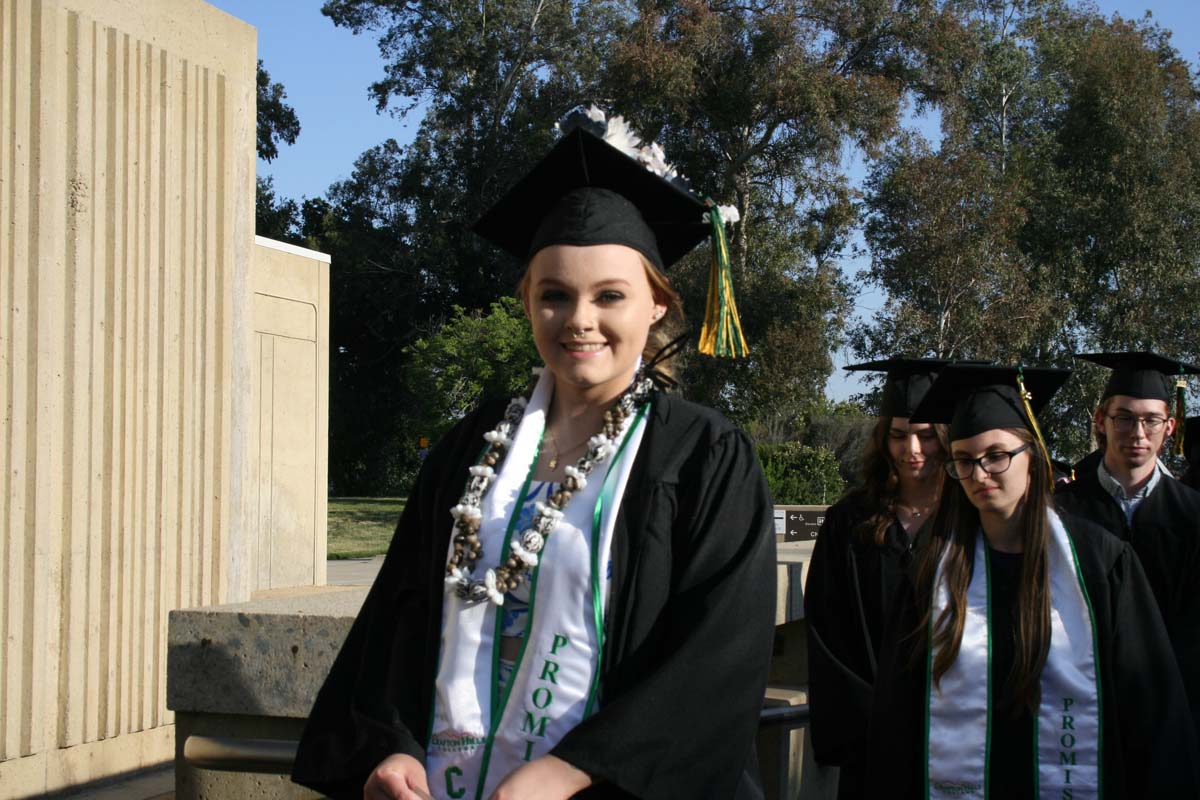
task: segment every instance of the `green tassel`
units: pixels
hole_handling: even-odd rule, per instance
[[[712,227],[713,249],[705,317],[700,337],[699,352],[710,356],[740,358],[748,356],[749,350],[743,334],[734,296],[732,274],[724,223],[715,204],[710,206],[708,213]]]
[[[1053,482],[1053,465],[1031,404],[1032,396],[1026,389],[1023,378],[1023,369],[1018,365],[1017,385],[1018,391],[1022,401],[1024,409],[1036,438],[1040,452],[1047,466],[1047,475],[1050,476],[1051,486]]]
[[[1186,381],[1180,377],[1176,383],[1175,421],[1174,446],[1173,451],[1176,456],[1182,457],[1184,453],[1184,440],[1186,417],[1185,403]]]

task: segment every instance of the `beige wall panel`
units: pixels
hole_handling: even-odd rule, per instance
[[[255,407],[257,454],[253,460],[257,490],[257,527],[252,566],[256,590],[302,585],[323,585],[325,581],[327,537],[328,300],[329,256],[256,236],[253,271],[255,328],[259,342],[258,370],[251,393]]]
[[[32,563],[26,566],[27,579],[32,578],[32,659],[30,752],[34,752],[57,739],[58,691],[60,621],[46,612],[61,603],[64,524],[62,481],[63,454],[65,330],[65,255],[63,244],[66,217],[62,191],[66,183],[65,160],[66,139],[63,118],[67,69],[58,60],[65,49],[65,11],[34,2],[33,9],[32,117],[39,163],[31,176],[31,262],[38,267],[30,282],[33,289],[31,307],[36,317],[33,336],[37,355],[34,419],[36,457],[32,468],[35,484],[33,526],[35,532]],[[56,158],[44,158],[44,153],[55,153]]]
[[[0,0],[0,436],[0,797],[51,790],[170,757],[171,716],[165,707],[166,615],[173,608],[249,598],[251,580],[232,581],[229,564],[256,527],[244,513],[250,444],[236,439],[251,428],[247,376],[251,374],[254,117],[255,42],[253,29],[197,0]]]
[[[317,309],[315,304],[279,297],[256,293],[254,297],[255,319],[255,329],[257,333],[266,334],[287,338],[315,342],[317,334]],[[316,375],[314,363],[314,372],[309,378],[315,381]]]
[[[90,432],[87,426],[89,408],[90,350],[89,322],[94,270],[91,246],[92,215],[88,211],[87,187],[80,156],[91,152],[90,142],[92,93],[87,86],[91,59],[90,41],[84,35],[85,22],[75,14],[69,14],[66,27],[68,60],[66,96],[66,173],[67,189],[65,246],[66,288],[65,349],[67,357],[64,399],[67,410],[63,421],[65,445],[78,456],[66,465],[63,486],[65,505],[61,628],[58,657],[61,665],[57,689],[60,701],[57,744],[61,747],[83,742],[87,684],[85,665],[88,647],[87,566],[89,535],[88,502]]]
[[[9,145],[10,135],[0,136],[6,143],[6,162],[0,166],[5,175],[6,215],[4,222],[6,240],[3,288],[6,314],[3,322],[6,357],[5,415],[8,433],[2,442],[4,457],[4,606],[0,611],[0,658],[6,666],[0,672],[4,691],[0,703],[3,725],[0,738],[0,758],[14,758],[28,751],[27,684],[31,677],[26,641],[27,613],[25,568],[27,561],[28,526],[25,522],[29,476],[27,454],[30,432],[26,424],[29,417],[30,361],[18,355],[30,351],[29,322],[29,269],[16,269],[16,265],[29,263],[29,150],[27,134]],[[30,130],[28,95],[24,92],[30,81],[30,39],[23,34],[32,26],[28,4],[6,3],[2,11],[6,26],[0,78],[5,86],[4,114],[16,132]]]
[[[83,741],[94,741],[104,736],[106,715],[105,693],[108,681],[107,620],[109,545],[112,535],[109,516],[110,503],[107,493],[109,443],[107,398],[111,379],[107,361],[110,350],[110,320],[108,308],[109,270],[102,217],[97,213],[105,198],[102,188],[107,185],[107,130],[102,117],[108,105],[104,30],[95,20],[84,24],[81,39],[91,59],[83,61],[89,79],[80,92],[81,103],[86,102],[87,113],[79,116],[89,128],[87,145],[92,155],[89,165],[79,171],[87,176],[86,213],[79,216],[89,221],[90,266],[92,282],[87,333],[89,373],[87,421],[88,443],[88,483],[85,491],[88,525],[88,549],[85,557],[87,626],[83,668],[84,682]]]
[[[316,456],[319,450],[316,435],[316,342],[278,337],[274,338],[274,368],[269,380],[274,384],[271,423],[273,431],[270,459],[272,465],[270,574],[268,588],[314,584],[316,570],[312,556],[314,539],[317,535],[316,496],[321,487],[316,485]]]
[[[252,568],[255,578],[255,587],[270,588],[272,545],[269,533],[272,525],[271,503],[273,495],[273,462],[271,458],[274,430],[272,422],[275,383],[271,378],[274,372],[274,336],[258,336],[260,354],[253,388],[256,402],[258,447],[255,460],[257,489],[256,501],[257,523]]]
[[[259,294],[306,302],[316,307],[320,301],[323,274],[318,265],[323,262],[313,261],[311,252],[302,248],[280,249],[284,244],[256,236],[259,245],[255,249],[253,275],[254,291]],[[256,327],[262,323],[256,311],[255,321]],[[270,247],[261,243],[271,241]]]
[[[12,531],[9,518],[9,443],[13,434],[10,397],[11,343],[12,300],[10,293],[10,282],[13,272],[12,258],[13,226],[13,198],[14,184],[11,175],[0,181],[0,306],[5,312],[0,318],[0,526],[6,534],[4,541],[0,541],[0,581],[7,583],[9,568],[9,540]],[[0,6],[0,115],[11,116],[15,97],[15,87],[13,83],[14,31],[9,6]],[[8,723],[8,673],[17,671],[0,669],[0,759],[5,758]],[[6,601],[0,609],[0,663],[8,663],[7,611],[8,605]],[[0,136],[0,169],[11,170],[15,160],[10,136]]]

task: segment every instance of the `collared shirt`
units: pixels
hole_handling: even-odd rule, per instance
[[[1133,515],[1142,502],[1153,490],[1162,478],[1164,468],[1160,462],[1156,460],[1155,468],[1150,477],[1139,489],[1128,495],[1119,481],[1107,470],[1102,457],[1098,467],[1098,478],[1102,487],[1112,495],[1124,513],[1128,525],[1132,525],[1132,519]]]

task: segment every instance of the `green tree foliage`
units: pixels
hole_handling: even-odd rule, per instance
[[[654,0],[421,0],[329,0],[322,10],[334,23],[376,40],[386,67],[371,91],[381,111],[420,118],[416,139],[406,147],[389,140],[367,151],[325,197],[297,204],[260,185],[260,227],[332,254],[331,481],[342,493],[390,490],[410,466],[412,431],[443,427],[480,392],[511,391],[498,372],[495,385],[435,359],[475,354],[451,346],[491,332],[506,342],[520,320],[507,301],[522,265],[471,235],[469,225],[553,142],[552,123],[575,105],[594,101],[626,116],[644,137],[658,141],[693,184],[742,215],[730,235],[738,303],[753,356],[744,362],[714,361],[689,353],[680,364],[686,395],[724,410],[764,443],[795,442],[830,454],[844,479],[851,479],[870,420],[828,408],[821,392],[858,288],[840,270],[862,220],[872,263],[857,279],[883,289],[888,299],[881,313],[848,333],[860,356],[904,354],[1066,364],[1071,350],[1153,347],[1194,360],[1200,348],[1188,311],[1200,305],[1200,149],[1196,78],[1153,24],[1110,20],[1063,0],[688,0],[663,4]],[[1060,455],[1081,455],[1100,370],[1084,369],[1047,415],[1045,427]],[[702,247],[671,272],[697,330],[705,301],[710,253]],[[905,102],[939,111],[944,134],[936,147],[900,132],[897,121]],[[861,203],[844,172],[849,147],[873,160]]]
[[[862,456],[877,419],[865,411],[860,404],[844,401],[837,403],[825,403],[820,411],[813,415],[800,442],[810,447],[827,450],[837,458],[838,472],[848,487],[859,483]]]
[[[888,293],[882,314],[858,330],[859,350],[871,353],[929,353],[942,358],[979,358],[1005,360],[1032,347],[1052,308],[1031,280],[1029,257],[1019,248],[1018,239],[1026,219],[1021,188],[977,151],[964,146],[951,152],[947,144],[936,154],[924,143],[907,137],[890,149],[868,177],[868,213],[865,235],[873,257],[867,276]]]
[[[1070,350],[1154,349],[1193,362],[1200,354],[1200,334],[1195,325],[1195,309],[1200,307],[1200,225],[1200,84],[1170,44],[1166,33],[1154,26],[1119,21],[1092,24],[1073,53],[1064,75],[1068,98],[1055,115],[1054,148],[1035,187],[1026,246],[1046,268],[1044,283],[1061,311],[1054,334],[1043,347],[1052,356]],[[1084,432],[1108,371],[1078,363],[1076,376],[1057,404],[1057,430],[1074,453],[1088,449]]]
[[[515,286],[519,266],[471,234],[468,227],[553,142],[552,123],[584,98],[594,96],[600,61],[618,23],[614,3],[519,0],[480,3],[455,0],[397,3],[374,0],[328,0],[322,13],[356,33],[375,33],[386,68],[385,76],[370,87],[381,111],[389,109],[402,116],[419,107],[424,113],[415,141],[395,163],[394,189],[388,197],[409,227],[400,243],[407,258],[445,282],[445,303],[480,309],[497,297],[497,288]]]
[[[741,218],[730,237],[739,308],[753,355],[743,362],[691,358],[684,374],[689,395],[719,408],[747,426],[756,422],[774,430],[795,426],[821,397],[821,388],[831,369],[830,351],[840,342],[852,293],[837,264],[848,251],[856,216],[842,161],[844,149],[853,144],[872,152],[895,128],[901,98],[915,79],[918,7],[885,2],[825,0],[758,0],[746,3],[688,1],[668,4],[645,0],[636,4],[631,24],[621,35],[605,72],[605,95],[643,131],[664,145],[686,175],[720,202],[736,204]],[[709,253],[695,253],[674,270],[673,276],[697,322],[706,298]]]
[[[531,383],[531,369],[541,363],[519,300],[513,297],[505,297],[491,305],[486,314],[455,307],[451,318],[434,334],[417,340],[409,347],[410,363],[407,380],[427,395],[429,401],[422,409],[421,434],[435,439],[486,397],[510,397],[526,391]]]
[[[839,473],[837,457],[825,447],[815,447],[792,442],[775,445],[759,444],[756,448],[775,504],[833,504],[843,493],[847,484]]]
[[[256,181],[256,205],[255,212],[256,218],[255,233],[273,239],[303,245],[303,238],[300,231],[300,205],[294,200],[277,196],[272,176],[257,176]]]
[[[516,288],[520,265],[473,235],[468,227],[553,142],[552,123],[582,99],[594,96],[600,58],[617,24],[612,3],[531,0],[473,3],[457,0],[400,4],[373,0],[329,0],[322,9],[336,24],[376,38],[386,65],[384,77],[370,88],[380,108],[399,114],[423,113],[415,141],[404,149],[391,140],[361,155],[350,178],[331,188],[313,243],[333,257],[331,334],[336,354],[331,366],[331,479],[341,492],[369,492],[379,466],[364,462],[363,452],[395,440],[409,423],[408,413],[430,401],[429,392],[407,380],[410,344],[436,331],[459,308],[481,310]]]
[[[854,332],[855,350],[864,357],[900,352],[1079,367],[1076,376],[1042,417],[1052,448],[1066,457],[1079,457],[1089,449],[1088,422],[1106,372],[1071,362],[1071,351],[1156,349],[1192,361],[1200,351],[1200,337],[1188,313],[1200,300],[1200,86],[1163,31],[1149,23],[1103,19],[1093,9],[1037,0],[982,0],[963,5],[962,24],[941,54],[938,90],[944,136],[937,150],[918,142],[896,141],[871,175],[866,202],[872,264],[863,276],[889,292],[883,313]]]
[[[257,63],[257,114],[256,118],[257,128],[256,144],[258,157],[269,162],[278,156],[278,146],[280,142],[290,145],[294,144],[302,128],[293,108],[284,102],[287,96],[283,84],[272,81],[260,58]]]
[[[285,103],[286,92],[282,84],[272,81],[260,58],[257,63],[256,128],[257,157],[269,162],[278,156],[278,143],[294,144],[300,133],[300,124],[293,108]],[[296,201],[277,196],[272,177],[261,177],[256,178],[256,234],[279,240],[300,244],[299,221],[300,209]]]

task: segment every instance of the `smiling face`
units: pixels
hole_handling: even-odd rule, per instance
[[[922,482],[936,474],[944,458],[944,453],[933,425],[926,423],[910,423],[906,417],[892,417],[887,436],[887,449],[893,467],[902,483],[913,482]]]
[[[556,245],[541,249],[530,262],[524,304],[531,323],[536,347],[562,390],[579,392],[602,402],[614,398],[629,385],[652,324],[664,315],[667,307],[655,299],[641,254],[626,246],[609,244],[588,246]]]
[[[1132,471],[1150,464],[1157,458],[1166,438],[1174,432],[1176,422],[1171,416],[1168,404],[1162,400],[1135,398],[1123,395],[1114,395],[1098,408],[1094,417],[1094,423],[1104,434],[1106,463]],[[1128,431],[1118,430],[1117,421],[1111,417],[1157,418],[1166,420],[1157,430],[1149,433],[1143,423],[1134,424]]]
[[[1016,513],[1025,497],[1030,483],[1030,458],[1034,451],[1032,447],[1012,457],[1009,467],[1002,473],[993,475],[985,472],[978,464],[974,465],[970,475],[959,481],[969,501],[983,514],[994,514],[1007,519]],[[991,453],[1010,452],[1016,450],[1025,444],[1018,436],[1004,429],[992,429],[968,438],[953,441],[951,445],[951,458],[978,458]]]

